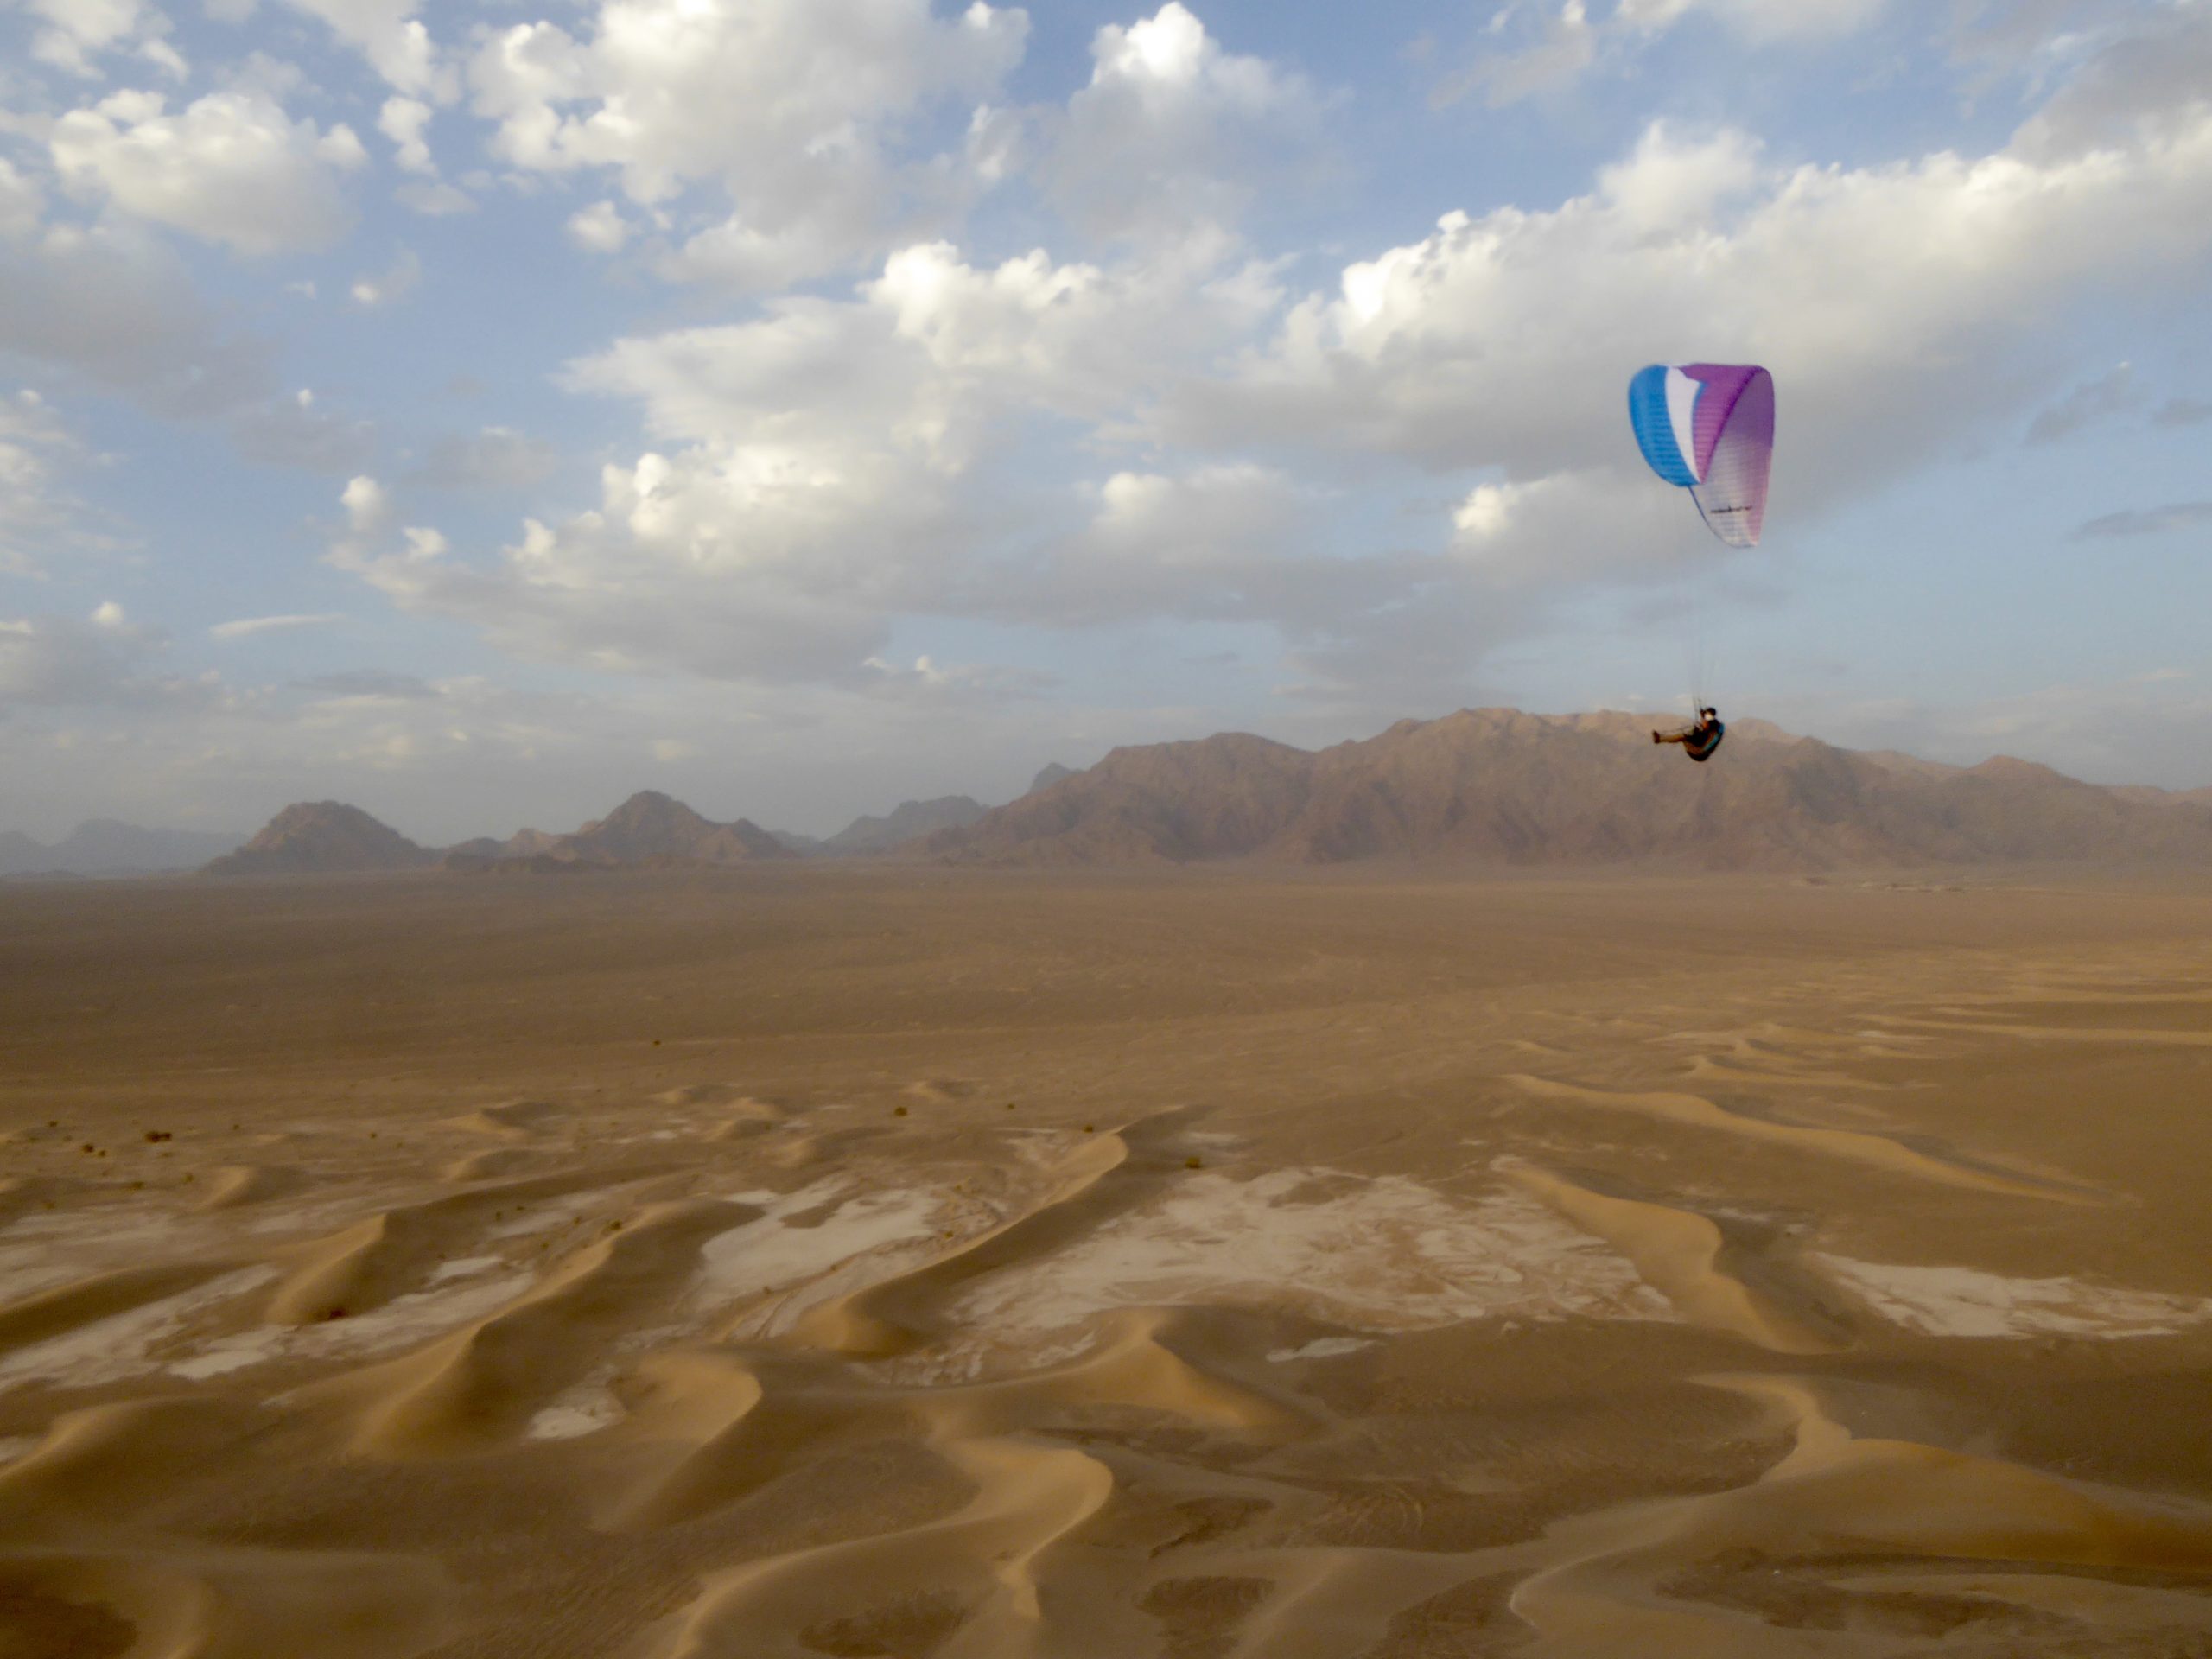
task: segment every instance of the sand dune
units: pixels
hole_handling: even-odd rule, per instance
[[[1782,1353],[1828,1352],[1846,1345],[1834,1317],[1802,1296],[1791,1298],[1771,1287],[1776,1273],[1756,1274],[1757,1266],[1711,1217],[1693,1211],[1594,1192],[1523,1162],[1508,1164],[1510,1176],[1588,1233],[1611,1244],[1634,1268],[1642,1281],[1667,1299],[1682,1318]],[[1753,1289],[1754,1275],[1770,1281],[1764,1290]]]
[[[1038,1556],[1102,1508],[1114,1490],[1110,1471],[1080,1451],[975,1440],[950,1450],[947,1459],[976,1491],[976,1497],[951,1515],[898,1532],[795,1552],[710,1577],[698,1602],[681,1618],[662,1652],[675,1659],[741,1651],[798,1659],[864,1642],[861,1651],[897,1651],[893,1643],[922,1640],[938,1654],[984,1656],[1025,1650],[1035,1643],[1042,1619],[1033,1564]]]
[[[307,1183],[301,1173],[278,1166],[243,1164],[216,1168],[213,1171],[199,1207],[207,1210],[219,1210],[261,1203],[292,1194]]]
[[[807,876],[615,877],[606,884],[450,884],[9,892],[0,987],[22,1015],[0,1035],[0,1655],[412,1659],[496,1655],[1428,1658],[1463,1655],[2193,1655],[2212,1650],[2212,1221],[2201,1198],[2212,896],[2177,887],[1923,891],[1860,886],[1068,880],[811,867]],[[310,913],[333,944],[330,967],[256,957],[251,940]],[[250,1044],[213,1014],[247,996],[259,1010]],[[130,976],[166,961],[164,997]]]
[[[452,1454],[518,1439],[559,1395],[587,1376],[620,1338],[659,1313],[688,1277],[704,1238],[729,1222],[735,1206],[695,1201],[648,1209],[626,1230],[583,1247],[540,1283],[494,1315],[410,1357],[347,1379],[315,1401],[362,1398],[365,1403],[352,1442],[359,1448],[398,1454]]]
[[[522,1213],[540,1201],[598,1191],[610,1183],[607,1173],[594,1170],[487,1185],[414,1204],[393,1206],[313,1245],[271,1298],[264,1316],[273,1322],[296,1325],[372,1312],[406,1290],[419,1287],[445,1262],[511,1212]]]
[[[1742,1656],[1834,1652],[1839,1644],[1823,1630],[1777,1629],[1770,1609],[1795,1592],[1816,1604],[1819,1586],[1772,1584],[1776,1577],[1796,1578],[1826,1558],[2002,1561],[2097,1569],[2123,1565],[2191,1575],[2212,1573],[2212,1506],[2178,1508],[1988,1459],[1910,1442],[1859,1439],[1825,1412],[1815,1389],[1790,1379],[1758,1377],[1715,1379],[1770,1406],[1793,1434],[1792,1451],[1751,1485],[1710,1497],[1661,1502],[1560,1530],[1565,1558],[1530,1576],[1515,1592],[1511,1608],[1540,1633],[1530,1651],[1588,1652],[1614,1644],[1633,1649],[1694,1644],[1697,1652]],[[1700,1588],[1751,1565],[1765,1566],[1764,1606],[1730,1608],[1717,1596],[1687,1607],[1680,1575],[1685,1562],[1707,1563]],[[1906,1606],[1893,1611],[1894,1635],[1932,1636],[1943,1627],[1946,1609]]]
[[[1974,1167],[1968,1162],[1929,1155],[1897,1138],[1859,1131],[1797,1124],[1731,1110],[1704,1096],[1674,1090],[1608,1091],[1522,1073],[1510,1073],[1503,1080],[1545,1099],[1647,1114],[1667,1121],[1866,1165],[1934,1182],[2017,1194],[2060,1198],[2071,1202],[2087,1201],[2082,1195],[2024,1177],[2005,1176]]]

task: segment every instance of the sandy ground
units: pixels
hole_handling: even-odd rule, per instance
[[[708,875],[0,888],[0,1656],[2212,1656],[2212,887],[2051,878],[1955,883],[1083,877],[814,868]]]

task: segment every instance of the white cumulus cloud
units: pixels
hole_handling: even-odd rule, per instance
[[[1326,99],[1302,77],[1256,57],[1226,53],[1188,7],[1173,0],[1153,16],[1128,26],[1108,24],[1094,38],[1091,81],[1070,100],[1040,169],[1048,197],[1081,226],[1111,235],[1186,232],[1193,226],[1227,224],[1242,216],[1257,191],[1287,181],[1313,166]]]
[[[612,174],[632,204],[676,207],[687,190],[701,186],[720,198],[720,207],[685,213],[689,225],[664,268],[673,277],[710,278],[746,288],[777,288],[836,269],[872,252],[957,184],[941,166],[903,162],[892,139],[900,125],[935,108],[987,99],[1021,56],[1027,14],[976,3],[954,18],[938,18],[926,0],[608,0],[594,10],[581,35],[546,21],[500,30],[479,48],[468,68],[475,110],[494,123],[493,149],[528,172]]]
[[[374,535],[381,532],[389,521],[391,507],[387,493],[376,478],[364,474],[353,477],[341,493],[340,500],[346,512],[349,526],[359,535]]]
[[[416,0],[283,0],[290,8],[321,20],[345,43],[360,53],[396,92],[435,98],[442,103],[454,94],[454,79],[417,13]]]
[[[32,54],[35,60],[85,79],[98,79],[102,72],[97,59],[115,50],[128,49],[174,79],[183,79],[189,67],[168,39],[168,22],[160,10],[138,0],[24,0],[23,9],[44,21],[32,41]]]
[[[395,161],[404,170],[422,174],[434,174],[436,170],[426,137],[427,128],[435,113],[430,105],[420,100],[396,95],[385,100],[378,113],[378,130],[395,146]]]
[[[572,241],[587,251],[605,254],[619,252],[630,238],[632,228],[613,200],[601,200],[574,213],[567,222],[566,230]]]
[[[78,192],[105,197],[126,212],[257,256],[329,246],[352,220],[339,176],[363,163],[365,155],[351,129],[340,124],[322,130],[309,120],[294,121],[267,96],[248,92],[212,92],[172,115],[161,94],[134,91],[114,93],[92,107],[71,111],[54,124],[50,142],[54,165],[64,182]]]

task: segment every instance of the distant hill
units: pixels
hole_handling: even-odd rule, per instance
[[[240,849],[205,865],[205,874],[221,876],[258,874],[326,874],[423,868],[435,863],[439,855],[407,839],[358,808],[340,803],[327,801],[288,806]]]
[[[2108,785],[2108,792],[2116,798],[2136,803],[2159,805],[2177,805],[2212,814],[2212,787],[2183,791],[2171,791],[2150,785]]]
[[[1077,775],[1077,770],[1055,762],[1046,764],[1034,777],[1026,793],[1034,794],[1066,778]]]
[[[50,846],[16,831],[0,832],[0,875],[63,873],[87,876],[139,875],[195,869],[213,858],[235,849],[248,838],[245,832],[150,830],[115,820],[101,819],[81,823],[67,836]]]
[[[11,874],[49,872],[58,868],[51,862],[52,849],[22,831],[0,831],[0,874]]]
[[[745,818],[717,824],[664,794],[648,791],[633,794],[612,813],[542,849],[556,859],[571,855],[621,864],[662,859],[716,863],[788,858],[793,855],[766,831]]]
[[[2095,858],[2212,861],[2212,814],[2185,800],[2092,786],[2032,763],[2002,758],[1963,769],[1892,754],[1857,754],[1754,721],[1732,722],[1728,744],[1704,766],[1651,744],[1648,719],[1620,713],[1549,717],[1486,709],[1396,725],[1377,736],[1312,753],[1244,734],[1116,750],[1089,771],[995,810],[969,826],[937,832],[913,850],[949,861],[1030,864],[1118,864],[1243,858],[1306,865],[1384,858],[1571,868],[1649,861],[1720,869],[1810,870],[1845,866]]]
[[[553,870],[576,865],[609,867],[677,864],[723,864],[792,858],[798,855],[775,836],[744,818],[723,824],[709,820],[687,805],[658,791],[640,791],[605,817],[563,836],[526,829],[503,842],[483,838],[450,849],[446,861],[450,868],[517,868],[517,873]]]
[[[864,816],[819,845],[821,851],[833,855],[855,855],[881,852],[939,830],[964,827],[982,818],[989,809],[967,796],[951,796],[925,801],[906,800],[885,817]]]

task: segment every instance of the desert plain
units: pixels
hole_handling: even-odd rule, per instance
[[[880,864],[494,880],[451,875],[0,888],[0,1655],[129,1659],[1052,1656],[1418,1659],[1431,1656],[2207,1656],[2212,1631],[2212,884],[2058,870],[1931,877],[1452,877],[1419,871],[1043,873]]]

